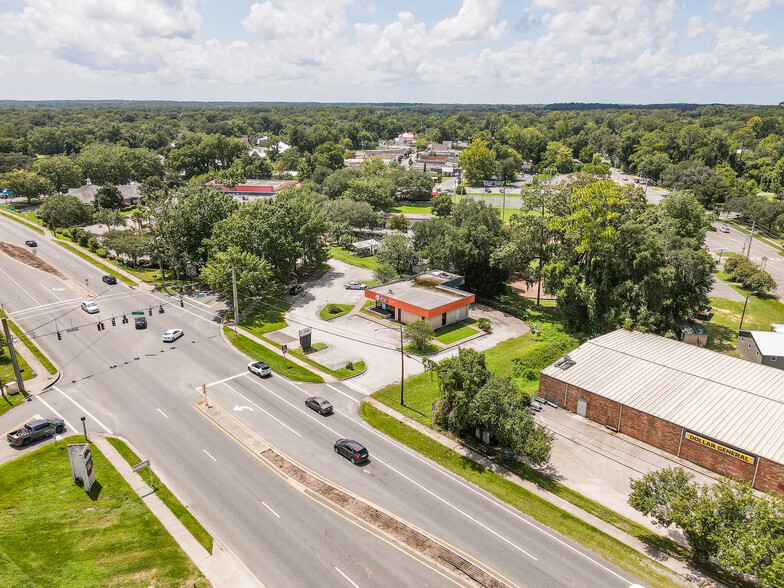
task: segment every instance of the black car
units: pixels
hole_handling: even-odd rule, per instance
[[[340,439],[335,442],[334,447],[335,452],[342,455],[356,464],[363,462],[369,459],[369,454],[366,448],[356,441],[348,439]]]
[[[116,284],[117,282],[116,277],[110,274],[109,274],[102,276],[102,281],[107,284],[112,285]]]
[[[303,287],[300,285],[295,285],[290,287],[288,293],[291,295],[295,295],[300,293],[303,291]]]
[[[142,316],[137,316],[134,320],[136,330],[137,329],[146,329],[147,327],[147,322],[146,317]]]
[[[37,242],[34,240],[26,240],[25,243],[28,247],[37,247]]]
[[[333,407],[331,403],[325,399],[321,397],[310,397],[305,400],[305,405],[310,408],[323,415],[328,414],[333,412]]]
[[[36,419],[24,425],[21,429],[8,433],[7,440],[11,445],[18,446],[24,446],[37,439],[63,432],[65,428],[63,419],[54,418],[52,419]]]

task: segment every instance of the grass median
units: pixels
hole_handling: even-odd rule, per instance
[[[0,467],[0,510],[5,516],[0,517],[0,586],[54,586],[86,588],[112,586],[183,586],[206,587],[210,585],[168,532],[131,488],[93,444],[91,448],[97,481],[89,493],[73,482],[68,460],[67,439],[18,457]]]
[[[23,334],[21,330],[14,322],[9,319],[8,324],[11,330],[34,356],[39,360],[51,376],[57,373],[57,369],[31,340]],[[32,375],[32,371],[25,360],[17,352],[17,357],[21,368],[25,369],[25,374],[29,376],[22,379],[29,379]],[[6,375],[1,366],[0,368],[0,374]],[[6,356],[0,359],[0,364],[2,364],[4,359],[8,359]],[[4,316],[1,310],[0,316]]]
[[[320,310],[319,315],[323,320],[328,320],[342,316],[350,312],[354,306],[353,304],[342,304],[330,303]]]
[[[682,585],[677,576],[665,567],[621,542],[598,530],[584,521],[566,512],[492,471],[461,455],[363,401],[360,410],[361,417],[370,425],[490,493],[550,528],[574,540],[603,558],[655,587],[672,587]]]
[[[153,472],[152,476],[156,494],[204,548],[211,554],[213,547],[213,538],[187,509],[160,480]],[[134,466],[142,461],[122,440],[114,438],[107,438],[108,442],[116,449],[129,465]],[[148,480],[147,473],[143,471],[144,479]]]
[[[224,333],[229,341],[239,350],[255,360],[268,364],[273,371],[294,381],[318,383],[324,383],[323,378],[247,337],[243,335],[235,333],[231,327],[223,326]]]

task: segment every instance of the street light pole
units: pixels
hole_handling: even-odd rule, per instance
[[[750,294],[756,294],[759,292],[755,291],[751,291],[747,293],[743,309],[740,323],[739,328],[739,332],[742,328],[742,326],[747,306]]]

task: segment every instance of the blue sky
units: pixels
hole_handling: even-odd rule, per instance
[[[593,102],[633,103],[692,102],[776,104],[784,100],[784,0],[715,0],[704,2],[665,0],[432,0],[422,1],[268,0],[260,2],[193,0],[0,0],[0,76],[3,80],[2,99],[133,99],[266,101],[508,103]]]

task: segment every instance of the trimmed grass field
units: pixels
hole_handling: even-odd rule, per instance
[[[376,256],[357,257],[341,247],[331,247],[329,250],[330,257],[351,265],[367,269],[374,270],[377,266]]]
[[[241,334],[235,334],[231,327],[223,326],[224,333],[230,342],[239,350],[257,361],[261,361],[268,364],[273,371],[290,379],[296,381],[320,383],[324,382],[323,378],[301,366],[287,359],[264,346]]]
[[[257,303],[253,310],[240,322],[240,326],[255,335],[261,337],[266,333],[284,328],[288,325],[283,315],[291,308],[291,303],[271,298],[262,298]]]
[[[0,415],[4,414],[13,408],[25,402],[28,396],[22,394],[18,394],[12,395],[6,394],[5,397],[0,396]],[[5,382],[11,380],[2,380]]]
[[[153,472],[152,477],[156,494],[205,549],[211,554],[213,547],[213,539],[207,531],[161,481]],[[122,440],[115,438],[107,438],[107,440],[130,465],[134,466],[142,461]],[[146,470],[140,473],[145,480],[149,480],[149,474]]]
[[[332,303],[325,306],[319,313],[320,318],[324,320],[329,320],[346,314],[352,310],[354,306],[353,304],[336,304]],[[331,312],[330,307],[337,309],[337,312]]]
[[[473,319],[469,319],[454,323],[448,326],[440,328],[435,331],[434,339],[443,345],[447,345],[455,342],[480,332],[470,326],[468,326],[477,322]]]
[[[566,512],[499,475],[447,448],[434,440],[411,428],[394,418],[363,402],[360,409],[361,416],[373,427],[392,437],[463,478],[489,492],[498,498],[560,533],[576,541],[597,554],[655,587],[672,587],[681,585],[673,573],[654,561],[621,542],[609,536],[576,517]],[[667,540],[651,537],[657,544]],[[678,547],[673,543],[673,550]],[[654,534],[642,529],[650,535]]]
[[[0,526],[0,586],[52,586],[85,588],[110,586],[161,587],[197,586],[206,587],[209,583],[142,501],[96,448],[91,446],[97,480],[89,494],[72,480],[66,448],[69,438],[21,456],[0,466]]]

